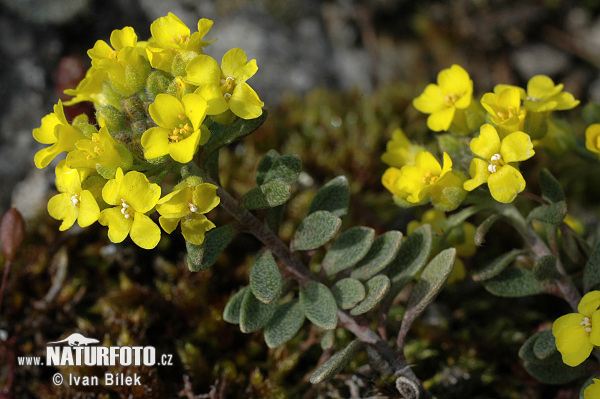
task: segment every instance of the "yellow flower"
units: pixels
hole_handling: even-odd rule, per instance
[[[600,291],[592,291],[583,296],[577,308],[578,313],[569,313],[558,318],[553,324],[552,331],[555,338],[557,348],[561,354],[563,362],[569,366],[574,367],[580,364],[588,358],[594,346],[600,346],[600,312],[598,309],[600,306]]]
[[[122,170],[118,167],[114,179],[107,182],[102,191],[102,197],[107,204],[115,206],[101,211],[99,218],[99,223],[108,227],[108,236],[111,242],[120,244],[129,234],[135,244],[145,249],[152,249],[157,245],[160,239],[160,228],[145,214],[153,209],[160,197],[161,189],[159,185],[149,182],[145,175],[136,171],[131,171],[124,175]]]
[[[411,204],[420,204],[430,198],[433,205],[442,210],[454,210],[462,201],[466,193],[462,187],[463,181],[459,176],[451,171],[452,162],[447,153],[443,153],[443,168],[431,153],[424,151],[419,151],[415,156],[414,164],[406,165],[401,168],[388,168],[382,178],[382,183],[394,196]]]
[[[128,149],[114,139],[100,120],[101,127],[98,133],[93,133],[91,139],[86,139],[78,140],[75,144],[76,149],[68,153],[66,161],[68,167],[77,169],[84,168],[95,169],[101,176],[107,179],[113,178],[118,168],[127,170],[131,167],[133,160],[132,156]]]
[[[244,119],[254,119],[261,115],[264,104],[260,99],[257,94],[246,82],[250,78],[257,72],[258,68],[255,60],[248,61],[243,49],[235,48],[228,51],[222,58],[221,68],[213,58],[206,55],[200,55],[190,62],[186,69],[187,74],[186,81],[197,86],[196,92],[206,99],[208,103],[208,115],[215,115],[221,114],[229,109],[237,116]]]
[[[160,225],[169,235],[177,226],[181,221],[181,227],[182,233],[185,239],[192,244],[199,245],[204,241],[205,233],[216,226],[203,215],[219,205],[220,199],[216,194],[217,186],[207,183],[203,183],[199,177],[192,176],[175,186],[172,192],[159,200],[156,208],[160,215],[159,221]]]
[[[593,378],[593,383],[588,386],[584,391],[584,399],[596,399],[600,398],[600,380]]]
[[[86,227],[92,224],[98,219],[100,212],[99,207],[93,194],[88,190],[82,189],[82,183],[88,175],[89,171],[85,169],[81,170],[71,169],[66,166],[66,161],[62,160],[57,166],[55,170],[56,178],[56,186],[60,194],[55,195],[49,200],[47,208],[50,215],[57,220],[63,220],[59,230],[63,231],[69,228],[77,221],[80,227]]]
[[[479,157],[472,160],[470,166],[470,174],[472,178],[464,183],[464,189],[470,191],[487,182],[491,194],[494,199],[503,203],[509,203],[513,201],[518,193],[524,190],[526,184],[515,163],[531,158],[534,154],[533,146],[530,138],[526,133],[518,131],[510,134],[501,140],[496,130],[492,125],[486,124],[481,127],[480,135],[471,141],[470,147],[473,153]]]
[[[482,105],[490,115],[491,121],[495,124],[500,135],[503,137],[510,133],[517,131],[522,131],[526,112],[521,109],[521,99],[519,89],[515,87],[507,87],[497,92],[484,94],[481,100]]]
[[[176,162],[186,163],[191,161],[199,146],[205,144],[210,136],[209,130],[202,124],[206,114],[207,104],[204,98],[197,94],[186,94],[180,102],[177,98],[167,94],[159,94],[149,108],[149,114],[158,126],[150,128],[142,135],[141,143],[145,150],[144,154],[147,159],[154,159],[169,154]]]
[[[412,101],[414,106],[419,111],[430,115],[427,120],[427,126],[433,131],[441,131],[448,130],[452,123],[455,113],[457,109],[466,109],[470,104],[472,99],[473,83],[468,74],[463,68],[457,65],[452,65],[450,68],[442,70],[438,75],[437,80],[438,85],[432,84],[427,85],[423,93]]]
[[[552,79],[544,75],[536,75],[529,80],[527,86],[527,91],[519,87],[507,85],[497,85],[494,89],[495,92],[508,88],[515,88],[519,90],[520,96],[524,103],[524,107],[528,110],[534,112],[544,112],[558,110],[567,110],[576,107],[581,101],[575,100],[572,94],[562,91],[564,84],[555,85]]]
[[[72,105],[81,102],[88,101],[92,102],[97,109],[104,106],[110,105],[116,108],[121,108],[120,100],[121,96],[117,95],[112,88],[108,80],[108,75],[106,71],[91,67],[87,70],[85,78],[81,80],[75,89],[68,89],[63,92],[68,95],[75,97],[70,100],[65,102],[64,105]]]
[[[386,144],[386,152],[381,156],[381,160],[385,163],[396,168],[400,168],[403,166],[414,162],[415,154],[419,151],[424,151],[423,147],[412,143],[405,135],[401,128],[397,128],[392,134],[392,139]]]
[[[146,49],[148,58],[152,67],[179,75],[177,65],[174,66],[174,60],[183,62],[184,66],[199,54],[203,54],[202,48],[215,41],[202,41],[203,37],[207,34],[214,22],[204,18],[199,20],[197,27],[198,31],[192,34],[190,30],[178,17],[169,12],[167,16],[159,18],[152,23],[150,28],[153,40],[148,45]]]
[[[35,154],[34,161],[37,168],[45,168],[60,152],[68,152],[75,148],[75,142],[81,139],[85,139],[84,133],[79,129],[69,124],[66,119],[62,103],[60,99],[54,107],[54,112],[42,118],[41,126],[33,130],[33,136],[35,140],[43,144],[50,144],[52,145],[39,151]]]
[[[92,61],[92,67],[100,71],[106,72],[112,87],[115,91],[124,96],[130,96],[144,89],[146,81],[151,69],[148,61],[145,57],[146,42],[137,43],[137,36],[132,27],[126,27],[120,30],[113,30],[110,40],[114,50],[105,42],[101,40],[96,41],[94,47],[87,52]]]
[[[586,141],[585,143],[588,150],[596,153],[600,153],[600,124],[592,124],[585,130]]]

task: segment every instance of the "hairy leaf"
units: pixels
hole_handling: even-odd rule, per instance
[[[480,246],[485,242],[485,237],[489,230],[493,225],[501,216],[497,214],[493,214],[487,218],[477,227],[474,239],[476,246]]]
[[[356,340],[351,342],[346,348],[336,353],[319,367],[310,377],[310,383],[315,384],[330,380],[343,370],[345,367],[355,355],[362,346],[359,341]]]
[[[235,236],[238,232],[233,224],[228,224],[213,229],[206,233],[204,242],[200,245],[196,245],[186,241],[186,247],[188,252],[187,261],[189,270],[195,272],[205,270],[212,266],[216,261],[219,256]]]
[[[257,185],[261,185],[265,183],[265,177],[275,162],[280,156],[280,155],[276,150],[272,149],[265,154],[259,163],[256,174],[256,179]]]
[[[358,226],[349,229],[342,233],[327,252],[321,264],[327,275],[332,275],[340,272],[353,266],[365,256],[374,240],[375,233],[374,229],[362,226]]]
[[[413,231],[402,244],[396,256],[388,266],[385,272],[391,279],[394,293],[400,290],[414,278],[415,278],[425,265],[431,253],[432,247],[432,232],[430,224],[424,224]]]
[[[538,294],[546,292],[545,288],[534,276],[532,271],[515,267],[506,269],[494,278],[484,281],[484,286],[486,290],[495,295],[503,297],[518,297]]]
[[[514,249],[498,257],[488,264],[481,268],[476,270],[471,273],[473,280],[480,281],[487,280],[492,278],[498,275],[512,263],[517,257],[526,253],[527,252],[523,250]]]
[[[548,223],[559,226],[558,225],[562,224],[567,213],[567,206],[565,201],[561,201],[547,205],[541,205],[535,208],[529,213],[528,218],[530,220],[537,220],[543,222]]]
[[[291,186],[295,184],[302,169],[301,162],[299,156],[295,154],[286,154],[277,158],[264,176],[264,183],[267,183],[276,179],[282,180]]]
[[[223,318],[226,322],[234,324],[239,324],[240,320],[240,313],[243,300],[249,287],[244,287],[233,296],[228,302],[225,307],[223,314]]]
[[[376,238],[368,252],[357,264],[351,274],[351,277],[364,281],[374,276],[384,269],[392,260],[397,254],[401,244],[403,236],[401,232],[392,230],[385,233]]]
[[[275,300],[267,304],[264,303],[257,299],[251,290],[247,290],[242,301],[240,312],[240,330],[244,333],[250,333],[259,330],[267,325],[274,313],[277,307],[277,301]]]
[[[252,189],[243,195],[240,200],[241,206],[250,210],[276,207],[285,203],[290,198],[292,189],[291,186],[282,180],[273,180]]]
[[[317,192],[309,207],[308,214],[319,211],[328,211],[339,217],[344,216],[347,212],[349,200],[349,192],[348,181],[345,176],[338,176],[327,183]]]
[[[365,298],[365,288],[361,282],[352,278],[345,278],[340,280],[333,286],[331,290],[339,308],[344,309],[351,309],[357,304]]]
[[[317,211],[308,215],[301,223],[297,229],[292,240],[291,245],[292,250],[308,250],[315,249],[325,244],[333,238],[341,226],[341,219],[328,211]]]
[[[330,290],[323,284],[313,280],[309,280],[305,285],[301,285],[299,295],[300,303],[307,318],[318,327],[327,330],[334,329],[337,325],[338,318],[337,313],[337,305],[334,297]]]
[[[272,302],[280,292],[282,285],[282,277],[278,267],[274,258],[270,251],[268,249],[256,258],[252,266],[250,274],[250,286],[253,293],[261,302],[268,303]]]
[[[276,348],[284,344],[295,336],[303,325],[305,318],[305,316],[301,306],[297,300],[295,300],[279,305],[265,328],[264,333],[265,342],[269,348]]]
[[[583,280],[584,284],[584,291],[587,292],[592,289],[596,287],[600,282],[600,239],[597,239],[585,267],[584,272]]]
[[[542,197],[548,201],[553,203],[557,203],[566,200],[564,192],[561,185],[551,173],[548,169],[544,168],[540,173],[539,177],[539,181]]]
[[[377,275],[366,282],[365,286],[366,290],[366,298],[353,308],[349,313],[354,316],[366,313],[378,305],[389,292],[391,284],[390,279],[385,275]]]

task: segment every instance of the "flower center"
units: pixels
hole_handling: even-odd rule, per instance
[[[503,120],[509,119],[517,115],[518,114],[514,106],[511,106],[507,108],[506,112],[498,111],[497,114],[498,117]]]
[[[74,207],[78,208],[79,207],[80,197],[76,194],[74,194],[71,198],[70,200]]]
[[[589,317],[584,317],[582,322],[580,322],[580,325],[585,327],[584,329],[586,333],[591,333],[592,329],[592,325],[591,321]]]
[[[494,154],[491,158],[490,163],[488,166],[488,170],[491,174],[496,172],[505,164],[500,154]]]
[[[435,181],[440,177],[438,176],[432,175],[432,173],[428,171],[429,172],[426,172],[424,177],[422,178],[422,182],[425,184],[430,184],[428,185],[435,183]]]
[[[121,212],[123,215],[125,219],[129,219],[132,215],[133,212],[132,211],[130,206],[125,199],[121,199],[122,203],[121,208]]]
[[[232,77],[228,77],[225,79],[221,79],[220,84],[221,82],[221,84],[220,88],[222,93],[226,100],[228,100],[231,98],[235,83],[235,79]]]
[[[179,45],[188,43],[190,39],[189,36],[185,35],[178,35],[175,37],[171,38],[171,42],[172,42]]]
[[[194,204],[193,203],[188,201],[188,207],[190,211],[190,213],[185,217],[186,219],[187,220],[194,216],[192,215],[198,211],[198,207]]]
[[[446,104],[446,106],[450,107],[451,106],[458,100],[458,96],[454,93],[449,93],[451,94],[446,95],[444,99]]]
[[[193,131],[190,120],[184,115],[179,114],[178,117],[183,122],[173,129],[172,134],[168,138],[170,143],[178,142],[190,136]]]

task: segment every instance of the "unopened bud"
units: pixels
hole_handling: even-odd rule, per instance
[[[153,102],[157,95],[162,93],[166,93],[168,87],[171,81],[172,80],[165,76],[163,72],[159,71],[153,71],[149,76],[146,82],[146,89],[150,100]]]
[[[13,207],[5,213],[0,224],[0,238],[2,245],[2,249],[4,253],[6,260],[10,262],[14,260],[16,253],[22,242],[24,237],[24,221],[21,215],[17,209]]]
[[[111,134],[115,134],[117,132],[125,130],[125,114],[120,110],[110,105],[108,105],[98,109],[96,113],[97,120],[104,119],[107,128]]]
[[[138,97],[132,97],[121,101],[123,111],[124,111],[125,115],[129,120],[134,121],[139,121],[146,118],[146,111],[143,103]]]

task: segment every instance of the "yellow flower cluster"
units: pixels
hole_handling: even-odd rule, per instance
[[[550,116],[552,111],[572,109],[580,103],[571,94],[564,92],[562,84],[556,85],[548,76],[538,75],[530,79],[526,89],[508,85],[497,85],[493,92],[484,94],[479,104],[473,100],[473,83],[466,71],[456,64],[438,74],[437,84],[428,84],[423,91],[413,102],[414,108],[428,115],[427,125],[431,131],[446,132],[454,143],[473,137],[468,145],[471,155],[458,150],[450,155],[442,149],[443,168],[433,154],[423,148],[412,143],[400,131],[396,131],[382,158],[390,167],[383,174],[382,183],[394,196],[395,201],[402,206],[412,206],[430,201],[437,208],[444,211],[454,210],[462,203],[467,193],[486,183],[491,195],[498,202],[510,204],[527,185],[519,169],[519,163],[529,159],[535,154],[534,146],[556,149],[560,146],[554,143],[563,132]],[[600,125],[588,128],[587,145],[590,150],[598,152],[600,132]]]
[[[187,173],[181,176],[181,181],[163,198],[160,184],[165,176],[182,169],[211,137],[209,126],[214,123],[229,124],[237,118],[252,119],[261,116],[264,104],[247,82],[258,71],[256,60],[248,60],[243,50],[235,48],[225,53],[220,64],[204,52],[204,48],[215,40],[203,40],[214,22],[201,18],[194,33],[177,17],[171,13],[152,22],[151,39],[140,42],[131,26],[113,31],[109,43],[99,39],[88,52],[92,65],[76,89],[65,90],[74,97],[65,106],[89,100],[96,108],[97,125],[90,123],[87,116],[79,115],[70,122],[66,118],[62,101],[55,105],[54,112],[42,118],[41,126],[33,131],[34,138],[46,146],[35,155],[34,164],[39,168],[47,167],[59,154],[66,153],[66,157],[56,165],[56,186],[59,193],[48,202],[50,216],[62,221],[60,230],[68,229],[76,222],[83,228],[97,221],[108,228],[108,237],[114,243],[122,242],[128,235],[141,248],[154,248],[160,240],[161,230],[149,215],[156,210],[160,214],[159,225],[169,234],[180,224],[183,235],[188,242],[198,245],[202,243],[206,232],[216,226],[203,215],[218,205],[217,187]]]

